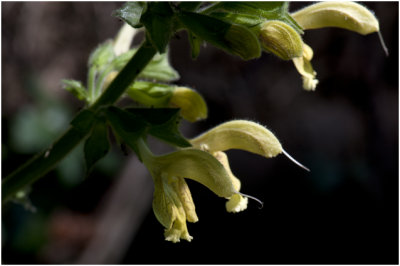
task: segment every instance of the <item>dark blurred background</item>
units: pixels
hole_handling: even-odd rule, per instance
[[[85,177],[81,145],[53,171],[32,186],[27,200],[2,206],[2,262],[8,264],[106,263],[119,264],[177,264],[236,263],[255,264],[398,264],[398,258],[398,13],[398,2],[365,2],[366,6],[373,10],[380,22],[381,31],[391,56],[385,57],[377,34],[362,36],[349,31],[332,28],[306,31],[303,38],[314,50],[313,64],[320,82],[315,92],[304,92],[300,76],[292,64],[265,53],[259,59],[245,62],[210,46],[203,48],[197,61],[190,60],[190,49],[185,33],[179,33],[171,42],[171,62],[181,75],[180,84],[190,86],[201,92],[209,106],[209,119],[194,124],[182,123],[182,130],[187,137],[192,137],[222,122],[233,119],[250,119],[265,125],[276,134],[286,151],[312,170],[309,174],[281,155],[270,160],[241,151],[228,151],[232,171],[242,182],[242,192],[260,198],[265,204],[262,210],[251,200],[246,211],[234,215],[225,211],[225,201],[197,183],[188,181],[200,221],[195,224],[188,224],[189,232],[195,239],[190,243],[184,242],[177,244],[164,241],[163,228],[156,219],[151,208],[152,182],[146,171],[133,155],[125,155],[116,147],[100,162],[89,176]],[[91,50],[106,39],[114,37],[122,23],[110,14],[123,4],[116,2],[2,2],[2,177],[6,175],[34,154],[50,145],[68,126],[68,122],[83,105],[60,87],[60,79],[70,78],[86,82],[86,63]],[[289,8],[294,11],[307,3],[295,2]],[[164,147],[155,144],[155,149],[162,151]]]

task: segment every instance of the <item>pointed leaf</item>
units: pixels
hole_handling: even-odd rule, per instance
[[[192,145],[181,135],[178,128],[180,120],[179,113],[179,109],[168,108],[148,109],[137,108],[127,109],[127,111],[132,114],[139,116],[148,123],[148,132],[155,137],[174,145],[181,147],[188,147]]]
[[[100,69],[105,67],[105,65],[109,63],[114,57],[114,52],[113,48],[112,41],[109,40],[101,44],[97,47],[95,49],[91,54],[89,58],[88,63],[89,67],[95,67],[96,69]]]
[[[80,81],[65,79],[62,81],[63,88],[71,93],[80,100],[86,100],[87,96],[88,96],[87,93],[86,89]]]
[[[116,135],[125,142],[135,151],[139,158],[141,158],[136,142],[144,133],[146,129],[146,122],[140,117],[123,110],[116,107],[110,106],[112,107],[107,108],[105,112],[106,117]]]
[[[170,6],[167,2],[152,2],[148,4],[146,12],[142,15],[141,20],[145,27],[147,32],[147,36],[152,44],[160,53],[164,53],[167,45],[172,34],[172,29],[173,23],[172,19],[174,14]]]
[[[145,11],[147,6],[147,2],[128,2],[121,8],[116,10],[113,14],[115,16],[120,18],[133,27],[137,28],[142,26],[140,22],[140,21],[142,15]]]

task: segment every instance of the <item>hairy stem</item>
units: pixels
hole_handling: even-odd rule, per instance
[[[51,170],[90,133],[90,127],[83,130],[70,127],[68,131],[57,141],[45,151],[40,153],[13,172],[2,181],[2,197],[3,203],[14,195],[20,190],[36,181]],[[102,107],[114,104],[154,56],[156,51],[146,40],[127,64],[94,104],[90,108],[94,113]]]

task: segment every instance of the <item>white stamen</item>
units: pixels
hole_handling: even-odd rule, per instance
[[[382,35],[380,31],[378,31],[378,35],[380,40],[380,42],[384,51],[387,57],[388,55],[389,57],[389,52],[387,46],[386,46]]]
[[[302,168],[309,172],[310,172],[310,169],[306,167],[297,161],[292,157],[284,150],[282,149],[283,154],[289,159],[297,165]]]
[[[249,195],[236,191],[234,192],[244,197],[246,197],[254,200],[259,203],[261,207],[258,208],[261,209],[262,209],[264,204],[263,202],[255,197]]]

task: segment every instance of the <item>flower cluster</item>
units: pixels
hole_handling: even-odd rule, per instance
[[[375,32],[379,32],[379,24],[373,13],[363,6],[357,3],[351,2],[321,2],[305,7],[305,8],[291,14],[293,18],[303,30],[316,29],[328,27],[337,27],[353,31],[363,35],[369,34]],[[265,50],[270,52],[285,60],[292,60],[297,70],[303,78],[303,89],[310,91],[315,90],[318,83],[316,77],[316,73],[313,69],[311,62],[313,56],[313,52],[312,48],[303,42],[299,34],[292,27],[285,23],[277,20],[263,22],[260,29],[260,39]],[[384,50],[387,54],[387,50],[380,35]]]
[[[140,141],[138,146],[144,163],[150,171],[154,181],[155,187],[153,199],[153,210],[157,219],[165,228],[165,239],[174,242],[179,242],[181,238],[191,242],[192,238],[188,232],[186,222],[197,222],[198,218],[190,191],[184,178],[195,180],[208,188],[218,196],[228,199],[226,206],[226,211],[235,213],[247,209],[248,198],[256,199],[240,192],[240,180],[234,176],[230,168],[227,156],[224,151],[231,149],[239,149],[270,158],[282,153],[286,154],[277,138],[266,128],[254,122],[243,120],[235,120],[222,124],[191,140],[192,147],[179,150],[166,155],[158,156],[153,155],[143,140]]]

